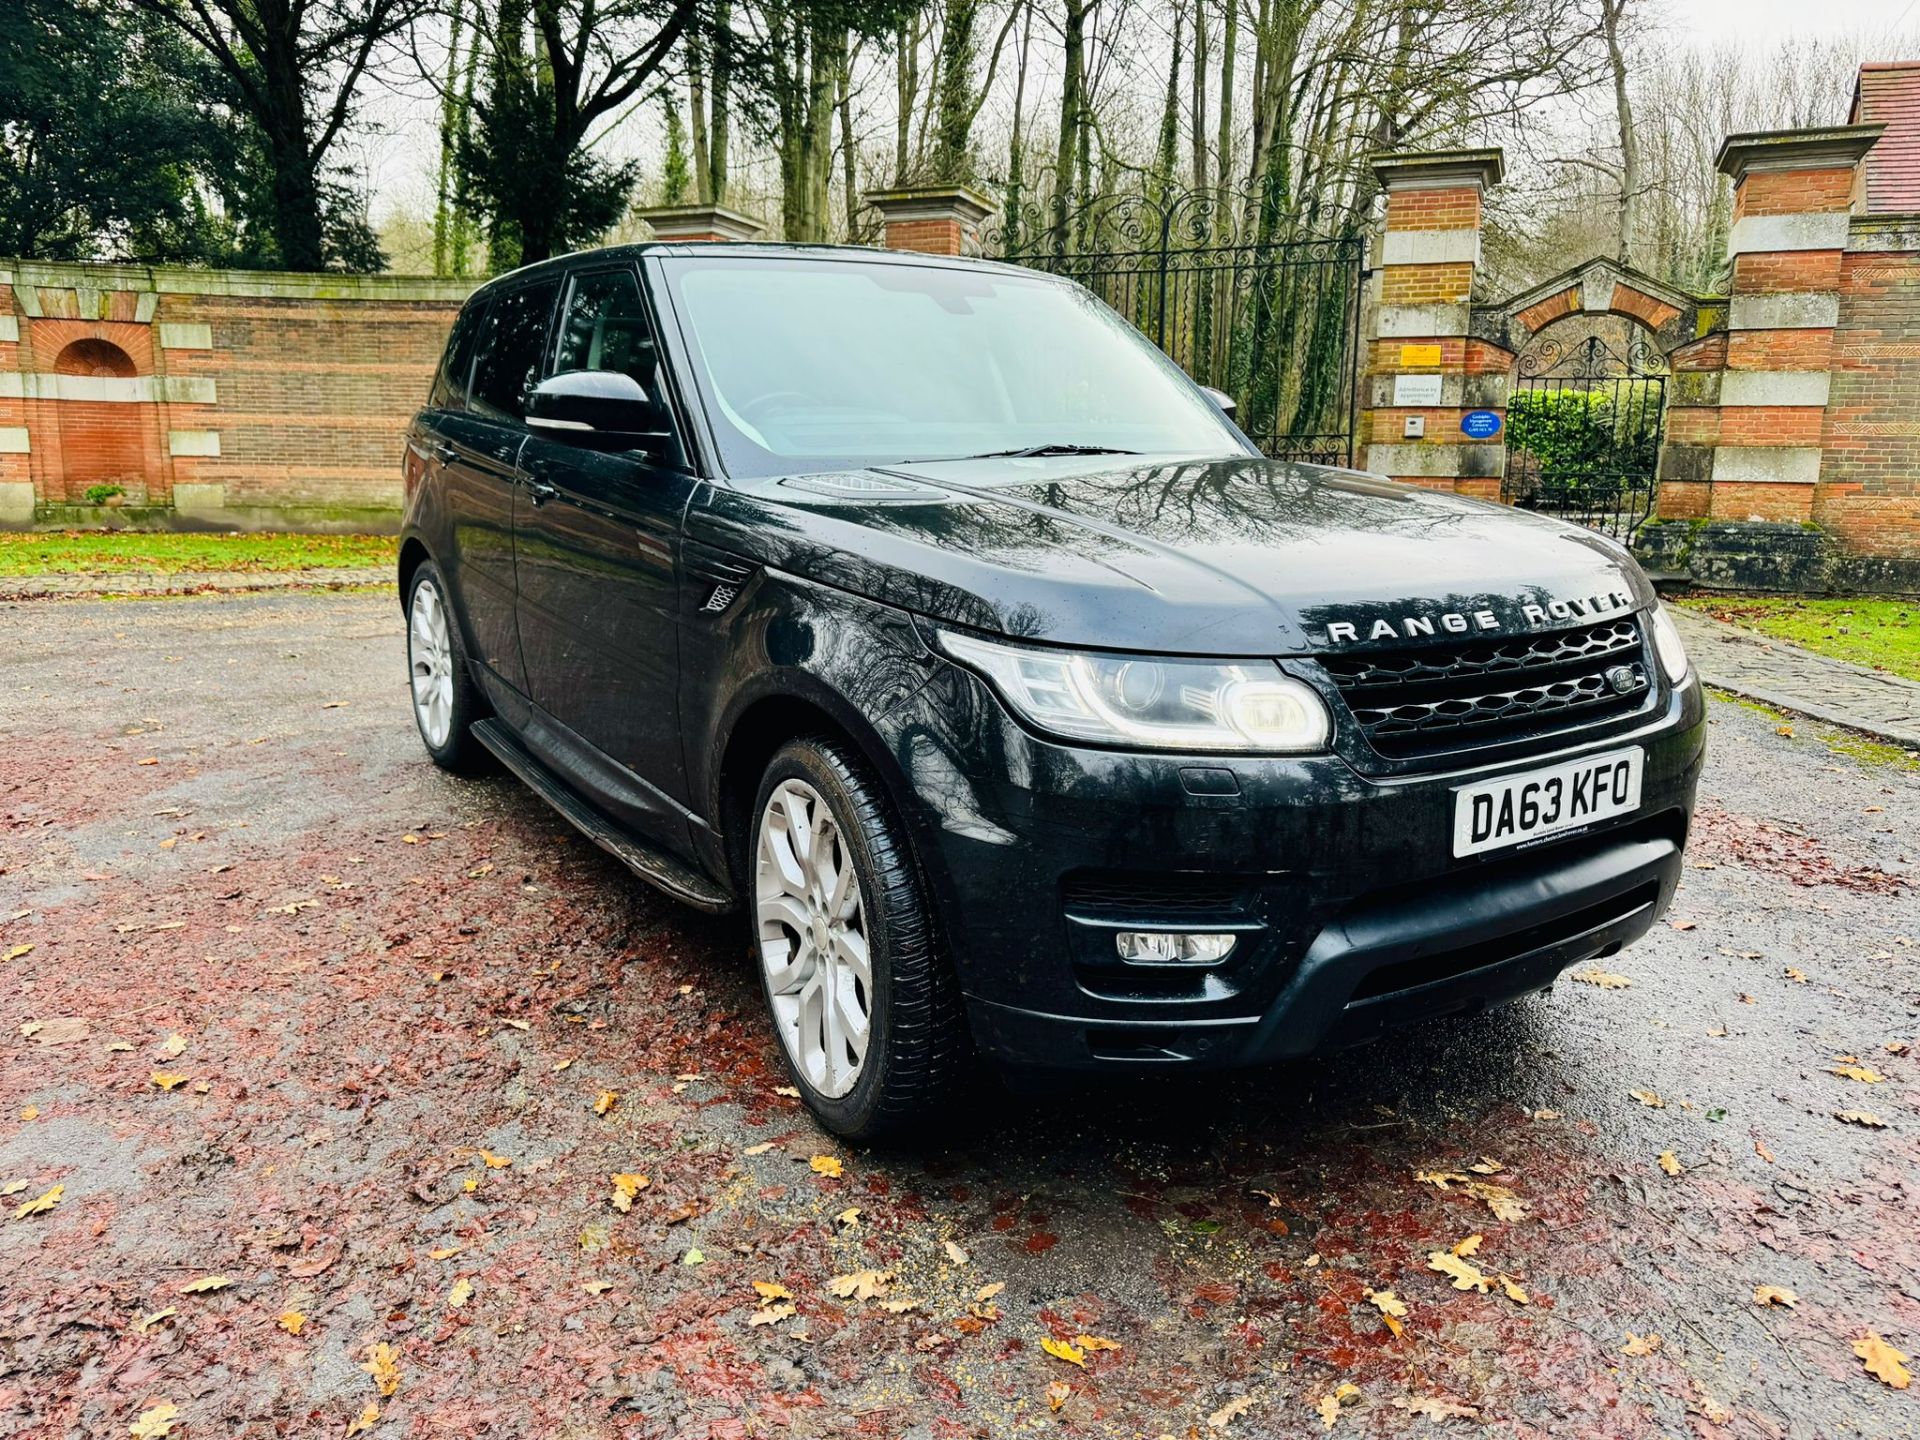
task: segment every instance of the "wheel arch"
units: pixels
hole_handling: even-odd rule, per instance
[[[423,540],[417,535],[407,535],[401,543],[398,559],[398,581],[400,601],[403,611],[408,602],[408,595],[413,575],[422,563],[433,558],[431,552]]]
[[[816,681],[765,691],[742,706],[728,727],[712,781],[713,811],[730,881],[741,891],[752,831],[752,805],[768,762],[790,740],[815,736],[847,745],[877,778],[897,818],[906,819],[910,797],[900,767],[879,735],[847,701]]]

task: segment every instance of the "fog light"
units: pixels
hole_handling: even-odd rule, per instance
[[[1231,934],[1121,931],[1116,934],[1117,953],[1123,960],[1162,963],[1209,963],[1223,959],[1232,951],[1237,937]]]

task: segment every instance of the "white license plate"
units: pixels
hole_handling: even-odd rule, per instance
[[[1644,752],[1635,748],[1604,754],[1461,788],[1456,793],[1453,852],[1458,857],[1516,845],[1632,812],[1640,805]]]

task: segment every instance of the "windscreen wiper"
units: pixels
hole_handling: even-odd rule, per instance
[[[1110,454],[1119,455],[1134,454],[1138,452],[1117,447],[1066,443],[1049,443],[960,457],[966,459],[1009,458],[1029,458],[1049,456],[1092,455]]]

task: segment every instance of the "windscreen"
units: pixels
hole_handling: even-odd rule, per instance
[[[1208,399],[1131,326],[1080,287],[1049,279],[986,270],[835,259],[742,257],[668,260],[665,274],[691,338],[697,377],[730,475],[764,476],[827,468],[955,459],[1046,447],[1093,447],[1148,456],[1245,454],[1248,447]]]

